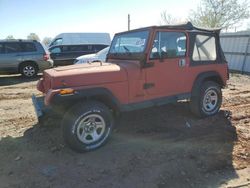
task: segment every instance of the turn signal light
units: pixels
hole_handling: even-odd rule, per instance
[[[60,94],[63,95],[73,94],[74,92],[74,90],[70,88],[66,88],[68,89],[62,89],[60,90]]]

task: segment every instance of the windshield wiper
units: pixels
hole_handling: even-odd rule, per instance
[[[122,47],[126,50],[126,52],[130,57],[132,54],[129,49],[125,46]]]

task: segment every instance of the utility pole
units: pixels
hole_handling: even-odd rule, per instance
[[[130,29],[130,14],[128,14],[128,32]]]

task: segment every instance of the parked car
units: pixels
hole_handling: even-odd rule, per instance
[[[25,77],[30,78],[36,76],[38,72],[40,72],[46,69],[51,68],[53,67],[53,63],[52,59],[51,59],[48,51],[43,46],[40,42],[33,40],[0,40],[0,72],[3,73],[19,73],[23,75]]]
[[[93,54],[84,55],[80,56],[77,58],[76,59],[74,62],[74,64],[90,63],[93,62],[104,62],[106,59],[107,53],[108,55],[109,47],[107,47],[97,53]]]
[[[124,111],[129,111],[176,102],[184,99],[190,101],[190,109],[198,117],[205,117],[214,115],[219,111],[222,101],[222,90],[229,78],[227,62],[220,45],[219,34],[221,30],[209,30],[198,28],[188,22],[187,24],[171,26],[155,26],[137,29],[116,34],[113,39],[107,58],[107,62],[75,65],[64,67],[46,70],[37,87],[39,91],[44,92],[45,98],[37,98],[33,96],[33,101],[39,121],[46,117],[46,113],[51,115],[54,112],[61,114],[63,135],[66,143],[73,149],[79,152],[89,151],[98,148],[106,143],[111,133],[117,117]]]
[[[96,53],[106,47],[110,45],[111,41],[110,36],[108,33],[62,33],[55,37],[55,38],[51,43],[49,49],[50,53],[51,51],[51,56],[54,61],[54,65],[56,66],[63,65],[72,65],[75,60],[75,59],[81,55],[91,54]]]
[[[51,54],[51,58],[52,58],[54,62],[54,66],[60,66],[71,65],[74,63],[75,59],[81,55],[92,54],[97,52],[107,47],[109,45],[97,44],[83,44],[81,45],[64,45],[54,46],[50,48],[49,49],[49,50]]]

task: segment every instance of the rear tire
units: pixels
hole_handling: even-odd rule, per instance
[[[98,148],[104,145],[107,141],[111,133],[113,126],[113,122],[114,122],[112,114],[109,108],[103,104],[99,102],[95,101],[89,101],[91,102],[77,104],[70,109],[65,115],[62,121],[63,136],[65,141],[70,148],[78,152],[85,152],[93,150]]]
[[[21,73],[23,77],[28,78],[33,78],[37,75],[38,71],[37,65],[34,63],[23,63],[20,67],[20,73]]]
[[[220,85],[215,82],[211,81],[207,81],[203,83],[202,83],[200,87],[195,91],[192,94],[190,105],[190,108],[193,114],[194,113],[196,116],[201,117],[205,117],[215,115],[219,110],[221,106],[222,100],[222,94]]]

